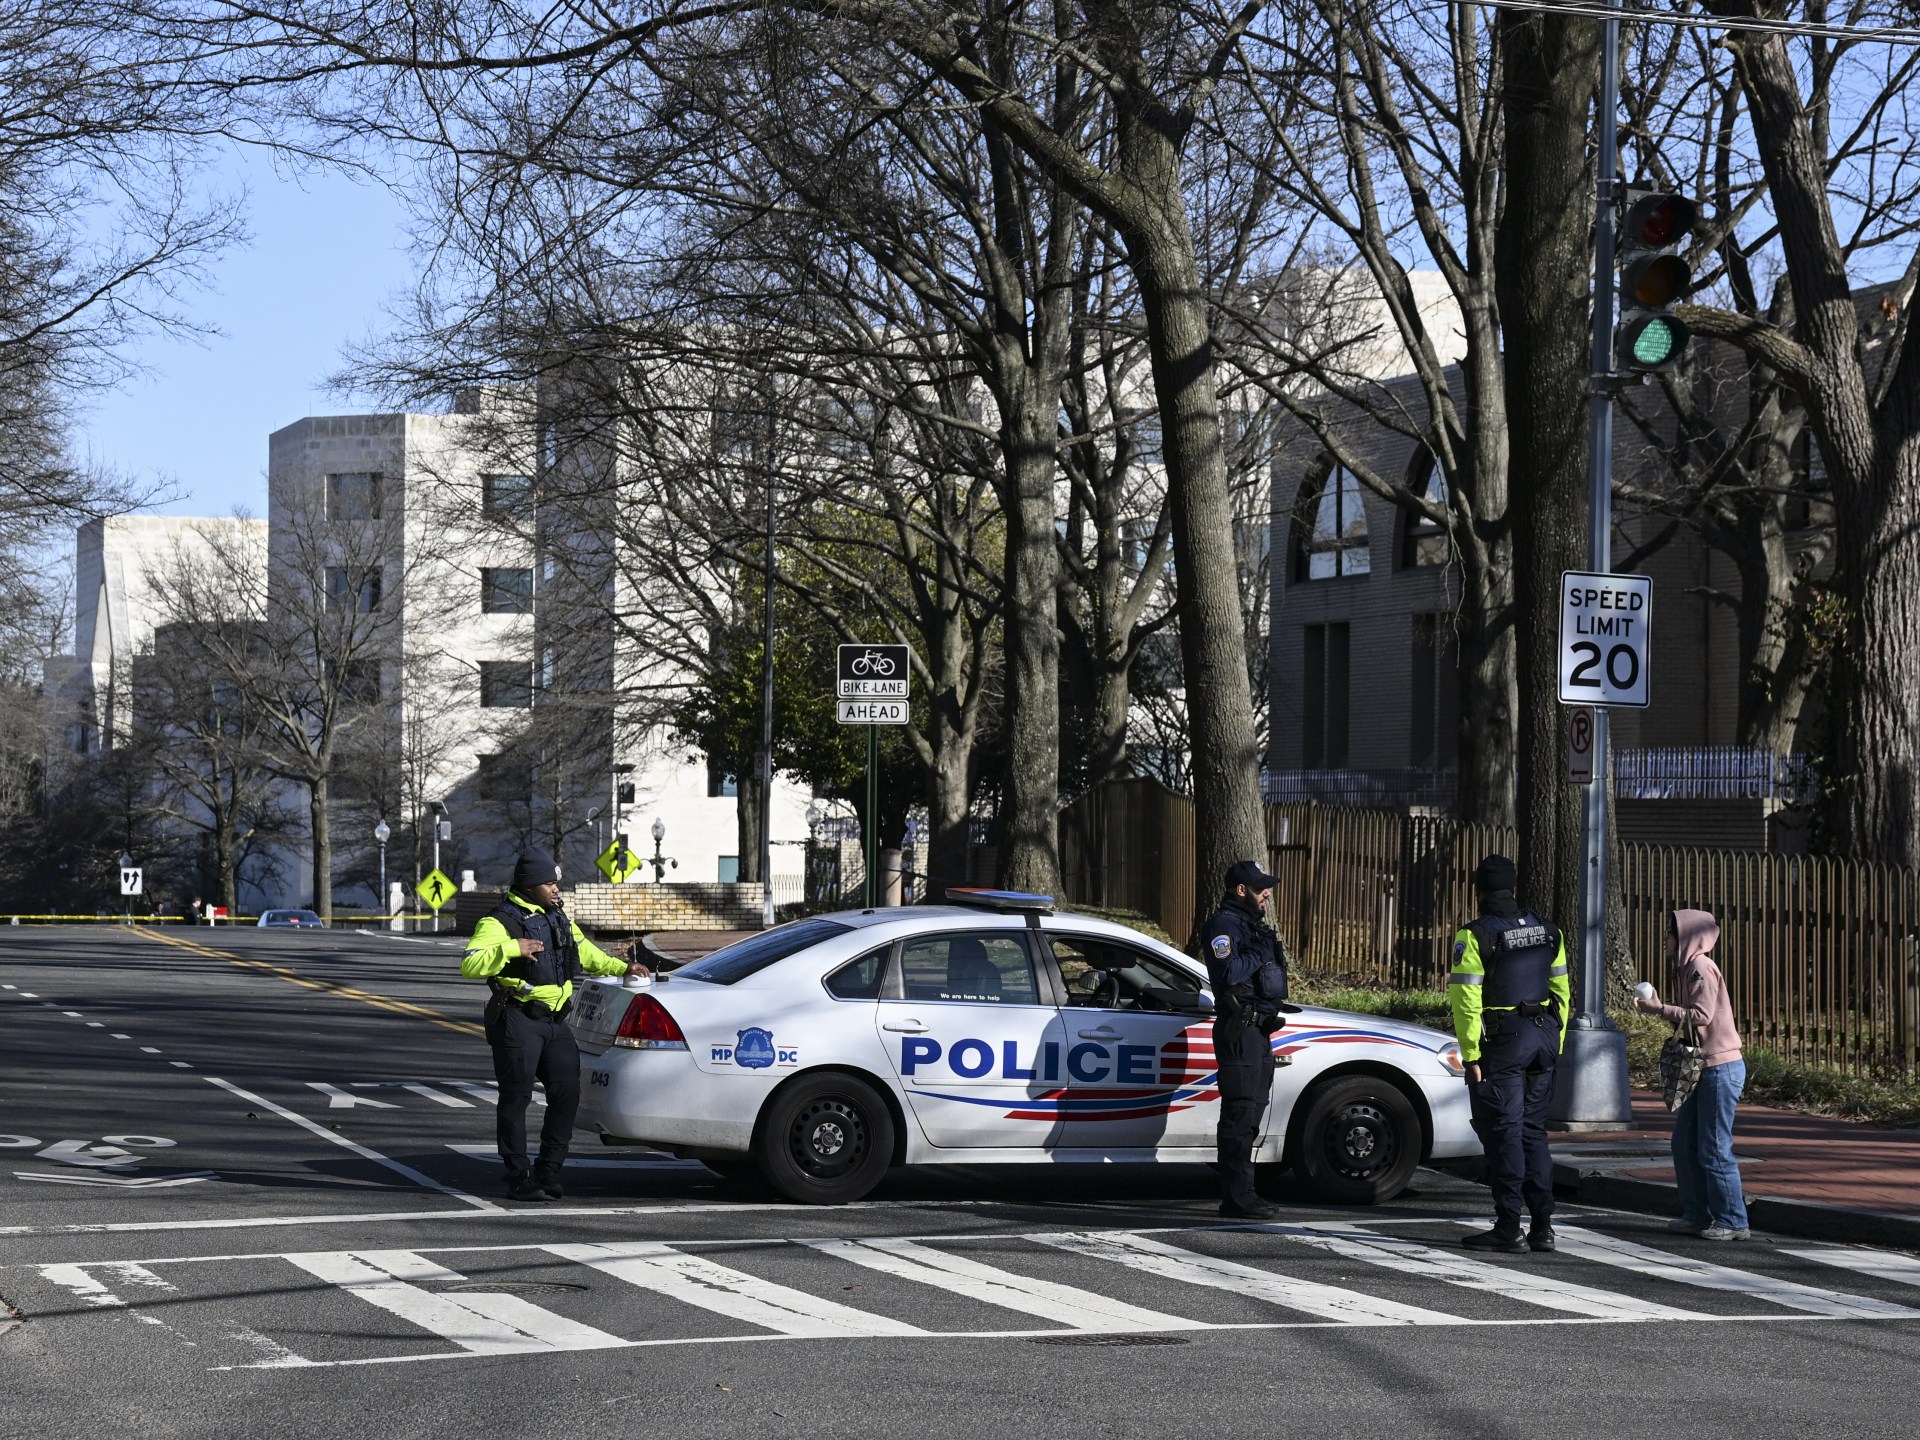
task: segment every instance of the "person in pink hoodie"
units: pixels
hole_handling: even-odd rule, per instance
[[[1658,996],[1634,1000],[1639,1010],[1660,1015],[1677,1025],[1690,1023],[1693,1041],[1705,1051],[1705,1066],[1698,1085],[1676,1113],[1671,1149],[1683,1214],[1669,1228],[1715,1241],[1748,1240],[1750,1233],[1739,1171],[1731,1147],[1736,1105],[1747,1080],[1741,1038],[1735,1025],[1724,978],[1712,955],[1721,935],[1718,923],[1709,912],[1679,908],[1669,913],[1666,955],[1676,963],[1676,1004],[1663,1004]]]

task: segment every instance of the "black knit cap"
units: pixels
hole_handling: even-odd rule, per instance
[[[1484,893],[1513,892],[1517,883],[1517,871],[1513,861],[1502,855],[1494,854],[1483,858],[1473,873],[1473,882],[1477,890]]]
[[[556,882],[559,878],[558,866],[550,853],[535,849],[524,852],[519,856],[512,878],[512,889],[526,895],[535,887]]]

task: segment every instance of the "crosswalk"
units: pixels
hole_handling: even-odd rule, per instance
[[[216,1370],[408,1363],[485,1356],[781,1340],[916,1340],[1074,1335],[1181,1335],[1224,1330],[1357,1327],[1920,1320],[1920,1262],[1909,1256],[1835,1246],[1750,1245],[1707,1260],[1700,1241],[1657,1245],[1597,1222],[1561,1224],[1554,1256],[1482,1257],[1459,1249],[1460,1221],[1430,1217],[1182,1227],[971,1232],[947,1235],[576,1241],[283,1252],[87,1262],[64,1259],[24,1267],[72,1318],[133,1315],[189,1341],[179,1353]]]

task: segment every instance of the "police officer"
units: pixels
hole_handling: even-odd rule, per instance
[[[1558,929],[1516,903],[1516,866],[1502,855],[1484,857],[1473,874],[1481,915],[1456,933],[1448,988],[1455,1032],[1465,1064],[1474,1127],[1483,1144],[1496,1215],[1494,1229],[1462,1240],[1469,1249],[1507,1253],[1554,1250],[1552,1177],[1546,1120],[1572,1005],[1565,942]],[[1520,1220],[1523,1200],[1532,1224],[1523,1240]]]
[[[1213,1033],[1220,1099],[1216,1150],[1225,1193],[1218,1213],[1231,1218],[1264,1219],[1277,1214],[1279,1208],[1257,1195],[1252,1155],[1262,1113],[1270,1099],[1275,1063],[1270,1037],[1285,1024],[1281,1011],[1287,992],[1285,953],[1277,934],[1265,923],[1264,914],[1276,881],[1252,861],[1239,861],[1226,871],[1223,902],[1202,928],[1201,939],[1217,1010]]]
[[[566,1020],[575,979],[583,973],[647,975],[648,967],[614,958],[591,944],[560,907],[559,869],[550,854],[532,849],[519,857],[508,896],[498,909],[478,922],[460,968],[463,977],[487,979],[491,992],[484,1021],[498,1085],[497,1148],[506,1169],[509,1198],[525,1201],[558,1200],[563,1194],[559,1179],[579,1102],[579,1054]],[[546,1110],[537,1159],[530,1165],[527,1153],[526,1114],[536,1078],[545,1086]]]

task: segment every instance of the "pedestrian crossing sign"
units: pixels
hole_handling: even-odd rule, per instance
[[[596,867],[613,884],[623,884],[629,876],[639,868],[640,861],[626,844],[623,837],[617,837],[596,860]]]
[[[416,894],[436,913],[456,894],[456,887],[444,873],[436,869],[423,878],[416,887]]]

